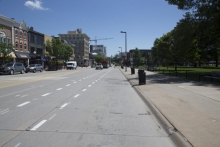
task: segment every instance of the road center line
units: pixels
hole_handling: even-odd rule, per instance
[[[0,111],[0,114],[4,114],[10,111],[8,107],[7,109]]]
[[[71,103],[66,103],[62,105],[59,109],[63,109],[65,107],[69,104]]]
[[[35,131],[36,130],[46,122],[48,120],[42,120],[41,122],[36,125],[36,126],[31,129],[31,131]]]
[[[55,113],[53,116],[48,119],[51,120],[57,115]]]
[[[22,96],[21,95],[21,99],[23,97],[29,96],[27,94]]]
[[[55,89],[57,90],[61,90],[63,88],[57,88],[59,89]]]
[[[26,101],[28,102],[25,102],[19,105],[17,105],[17,107],[21,107],[29,103],[30,103],[30,101]]]
[[[47,93],[41,96],[46,96],[50,94],[51,93]]]
[[[80,95],[78,94],[73,97],[75,98],[79,96]]]

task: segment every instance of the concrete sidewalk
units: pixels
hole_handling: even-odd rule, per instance
[[[168,133],[170,133],[170,137],[180,146],[208,147],[220,147],[220,87],[215,85],[208,84],[197,82],[193,82],[185,79],[158,74],[152,72],[146,71],[146,85],[139,85],[138,76],[138,71],[139,70],[135,69],[135,74],[131,75],[131,69],[127,67],[127,72],[119,67],[118,68],[125,76],[130,83],[141,96],[143,99],[151,109],[152,113],[158,118],[158,120]]]

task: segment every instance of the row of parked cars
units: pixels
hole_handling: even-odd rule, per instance
[[[23,73],[27,72],[25,73],[30,72],[36,73],[34,72],[38,71],[42,72],[43,70],[43,66],[40,64],[30,64],[30,65],[26,67],[22,64],[24,63],[17,62],[13,62],[15,63],[9,63],[1,65],[0,70],[0,74],[8,74],[12,75],[16,73],[18,73],[25,74]]]

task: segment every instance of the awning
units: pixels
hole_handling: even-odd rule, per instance
[[[17,52],[16,50],[15,54],[17,58],[28,59],[30,59],[29,53],[21,52]]]

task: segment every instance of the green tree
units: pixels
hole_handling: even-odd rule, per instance
[[[95,58],[94,56],[96,62],[99,63],[103,61],[104,59],[104,58],[99,52],[96,56],[95,54]]]
[[[133,59],[135,67],[136,66],[140,66],[143,61],[141,60],[143,60],[141,54],[141,52],[137,49],[139,48],[135,48],[134,52],[132,54]]]
[[[65,44],[63,49],[64,49],[63,53],[64,51],[63,58],[66,62],[67,61],[69,60],[73,53],[73,50],[71,46],[66,45]]]
[[[3,63],[5,63],[8,58],[10,58],[9,54],[12,52],[14,52],[13,46],[10,44],[2,43],[4,42],[0,41],[0,52],[2,55],[3,59]]]
[[[200,55],[201,55],[200,59],[204,60],[205,59],[209,56],[215,60],[216,60],[216,67],[218,67],[218,62],[220,57],[219,53],[220,43],[220,24],[219,26],[220,18],[220,1],[218,0],[166,0],[169,4],[173,5],[177,5],[179,9],[186,10],[188,10],[187,14],[190,15],[191,21],[197,26],[193,29],[196,31],[196,40],[192,40],[196,43],[197,47],[200,51]]]

